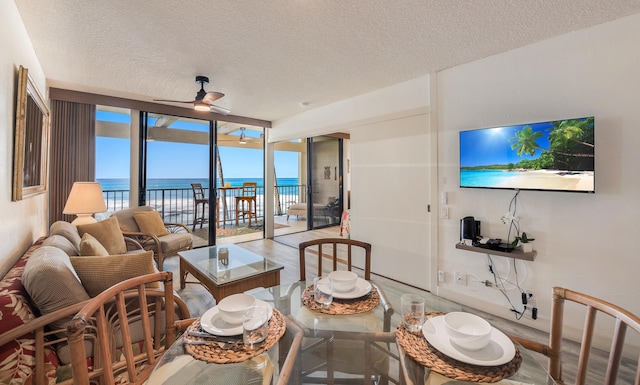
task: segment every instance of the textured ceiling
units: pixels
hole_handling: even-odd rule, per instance
[[[227,94],[215,104],[232,109],[232,114],[270,120],[303,112],[302,101],[313,108],[566,33],[640,12],[640,0],[485,0],[229,0],[153,1],[109,0],[74,1],[70,0],[15,0],[50,86],[145,100],[160,99],[192,100],[199,89],[194,80],[196,75],[209,76],[212,82],[205,88]]]

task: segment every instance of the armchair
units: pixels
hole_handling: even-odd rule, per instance
[[[149,206],[141,206],[115,212],[113,216],[117,217],[122,232],[125,237],[133,238],[141,244],[145,250],[153,250],[157,261],[159,270],[163,270],[163,261],[165,257],[175,255],[180,251],[191,249],[193,244],[193,240],[190,229],[186,226],[182,224],[172,223],[162,223],[159,225],[151,226],[147,223],[140,224],[140,215],[136,221],[136,214],[141,214],[154,212],[153,208]],[[157,228],[162,226],[162,230]]]

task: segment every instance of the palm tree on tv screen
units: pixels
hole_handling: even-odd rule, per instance
[[[550,144],[548,149],[543,148],[536,141],[544,135],[541,131],[535,131],[528,125],[517,131],[509,141],[514,142],[511,147],[521,158],[524,154],[534,156],[539,149],[542,153],[536,160],[526,162],[528,167],[521,168],[530,168],[533,164],[537,169],[548,168],[575,170],[593,170],[594,148],[594,118],[574,119],[552,122],[552,128],[550,128],[549,139]]]

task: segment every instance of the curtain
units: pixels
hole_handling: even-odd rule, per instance
[[[75,181],[95,181],[95,152],[96,106],[92,104],[86,104],[57,100],[51,100],[51,153],[49,183],[50,188],[49,197],[49,225],[59,220],[70,221],[74,220],[76,216],[62,214],[68,196]]]

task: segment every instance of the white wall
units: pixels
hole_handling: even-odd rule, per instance
[[[1,1],[0,6],[0,46],[2,50],[0,57],[0,210],[2,216],[0,223],[0,244],[2,248],[0,255],[0,278],[5,274],[15,261],[34,240],[46,233],[47,216],[48,194],[43,194],[25,199],[18,202],[11,202],[12,184],[13,138],[15,114],[15,99],[17,72],[20,65],[26,67],[40,92],[45,95],[45,78],[14,2],[10,1]]]
[[[430,256],[430,215],[427,210],[431,195],[430,172],[435,166],[435,154],[429,151],[429,77],[423,77],[306,112],[290,118],[274,122],[269,134],[269,141],[278,141],[344,131],[351,133],[349,153],[350,161],[351,205],[351,238],[373,243],[372,270],[377,273],[424,288],[430,288],[431,265],[434,260]]]
[[[481,279],[490,278],[485,255],[454,249],[459,236],[459,218],[470,214],[482,221],[482,235],[506,239],[508,228],[499,221],[507,209],[514,191],[458,189],[458,132],[462,130],[574,117],[596,116],[596,194],[524,191],[519,194],[518,211],[522,225],[536,240],[537,260],[526,263],[526,286],[538,298],[539,320],[525,323],[544,330],[548,325],[551,287],[563,286],[609,300],[640,315],[640,291],[635,274],[640,271],[640,260],[635,243],[635,230],[640,228],[640,150],[640,48],[640,14],[541,42],[519,49],[440,72],[437,76],[439,191],[449,191],[452,219],[439,221],[439,268],[449,272],[462,271]],[[496,289],[463,287],[449,282],[438,289],[439,294],[513,319],[503,296]],[[575,327],[582,327],[572,312],[567,321]],[[505,267],[508,259],[496,257]],[[525,265],[519,265],[522,279]]]

